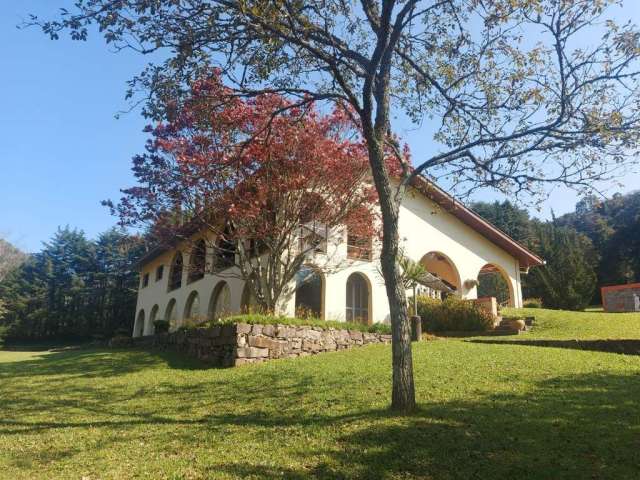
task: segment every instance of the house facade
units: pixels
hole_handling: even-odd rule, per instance
[[[448,285],[455,294],[467,299],[477,299],[478,279],[487,274],[500,274],[508,288],[507,305],[515,307],[522,307],[521,275],[544,261],[433,184],[423,179],[418,179],[407,193],[400,208],[399,227],[402,248],[405,255],[423,264],[427,270]],[[168,320],[173,328],[177,328],[188,319],[214,318],[247,310],[253,302],[244,281],[233,267],[213,273],[204,268],[204,260],[212,255],[202,243],[201,249],[179,245],[169,249],[154,249],[139,262],[141,277],[133,336],[153,334],[153,321],[161,319]],[[374,242],[366,246],[351,238],[345,229],[328,233],[325,250],[315,254],[293,282],[291,294],[282,299],[279,313],[293,317],[301,309],[327,320],[373,322],[389,322],[389,308],[385,287],[376,258],[380,246]],[[422,293],[436,295],[440,293],[422,286]]]

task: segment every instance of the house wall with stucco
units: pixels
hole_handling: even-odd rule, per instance
[[[485,265],[491,264],[501,272],[510,289],[510,305],[517,307],[522,307],[520,268],[518,260],[509,253],[417,191],[410,191],[406,194],[400,209],[399,229],[402,248],[405,254],[418,262],[427,255],[449,264],[460,296],[467,299],[477,298],[477,288],[473,281]],[[197,292],[201,316],[207,316],[214,290],[220,282],[227,282],[230,291],[229,304],[230,313],[241,312],[244,282],[236,270],[232,269],[215,274],[207,273],[202,279],[188,283],[189,247],[184,243],[162,254],[141,266],[141,280],[148,272],[149,284],[142,288],[142,279],[138,295],[134,336],[153,333],[151,312],[156,309],[155,319],[164,319],[169,302],[175,300],[177,311],[177,320],[175,328],[183,323],[187,301],[192,292]],[[358,274],[365,278],[369,290],[368,322],[389,322],[389,307],[384,283],[379,270],[379,243],[373,242],[374,255],[371,261],[347,259],[346,229],[336,229],[329,233],[326,254],[317,254],[308,260],[309,265],[320,272],[322,279],[322,318],[329,320],[344,320],[347,294],[346,287],[350,275]],[[180,289],[168,291],[168,284],[172,260],[178,250],[182,251],[184,265]],[[280,313],[291,316],[295,315],[295,284],[292,283],[289,294],[284,295],[280,307]],[[164,274],[161,280],[155,281],[156,268],[164,264]],[[208,251],[207,259],[214,254]]]

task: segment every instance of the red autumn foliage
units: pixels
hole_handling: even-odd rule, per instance
[[[236,244],[251,239],[258,239],[262,251],[270,251],[276,260],[284,255],[291,257],[291,268],[286,268],[276,280],[285,283],[290,280],[311,250],[290,256],[297,245],[301,225],[320,225],[326,231],[348,224],[350,233],[360,236],[375,235],[378,223],[377,193],[369,180],[369,166],[366,147],[346,110],[339,107],[324,116],[312,104],[296,107],[279,95],[264,95],[249,99],[238,98],[214,76],[194,84],[190,98],[181,105],[172,105],[172,117],[167,121],[147,130],[152,134],[145,154],[134,157],[133,171],[139,185],[123,191],[124,195],[116,210],[123,223],[131,225],[149,224],[163,242],[188,237],[195,232],[205,230]],[[247,264],[244,277],[255,274],[255,265]]]

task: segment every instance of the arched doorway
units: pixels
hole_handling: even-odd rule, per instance
[[[208,314],[209,319],[214,320],[218,320],[231,313],[230,303],[231,303],[230,287],[226,281],[222,281],[217,284],[212,293],[211,298],[209,303]]]
[[[515,306],[512,286],[506,273],[501,268],[494,264],[485,264],[480,270],[477,277],[478,282],[477,293],[477,298],[490,297],[495,297],[499,305],[506,306]]]
[[[436,276],[455,292],[461,292],[461,280],[457,269],[454,263],[445,255],[440,252],[434,252],[430,252],[423,256],[420,262],[428,272]],[[442,295],[438,292],[436,292],[440,296]]]
[[[150,314],[149,319],[148,325],[146,329],[146,333],[150,334],[154,334],[155,332],[155,327],[154,322],[159,319],[157,318],[159,310],[159,306],[157,304],[153,306]]]
[[[138,314],[137,317],[136,321],[134,325],[134,329],[133,336],[136,337],[143,336],[144,332],[145,313],[143,309],[141,309]]]
[[[175,299],[171,299],[168,304],[165,313],[165,319],[169,324],[169,330],[174,330],[178,327],[177,308]]]
[[[200,305],[199,296],[197,290],[190,293],[185,306],[185,310],[183,318],[186,320],[197,323],[200,319]]]
[[[369,281],[362,273],[353,273],[348,277],[346,285],[346,320],[350,322],[355,322],[367,324],[371,324],[371,299]]]
[[[303,266],[296,275],[295,310],[296,317],[301,318],[314,318],[323,319],[324,281],[322,274],[314,268],[307,266]]]
[[[258,305],[257,300],[253,292],[249,286],[248,281],[246,281],[242,292],[241,299],[241,309],[242,313],[256,313],[260,310]]]

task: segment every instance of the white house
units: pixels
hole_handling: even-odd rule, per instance
[[[473,299],[477,297],[476,279],[482,272],[500,272],[509,287],[509,306],[522,307],[521,275],[544,261],[426,179],[419,178],[401,204],[399,230],[405,255],[422,262],[429,271],[453,287],[462,298]],[[243,280],[232,272],[207,273],[202,269],[187,268],[193,261],[194,249],[178,245],[172,249],[155,248],[139,261],[141,277],[133,336],[153,334],[153,322],[158,319],[170,320],[173,329],[179,326],[188,318],[217,317],[222,314],[240,312],[250,304],[251,300]],[[389,322],[389,308],[385,289],[375,254],[378,246],[365,247],[355,242],[343,231],[329,234],[326,251],[316,254],[316,258],[310,260],[309,270],[292,294],[282,301],[281,313],[294,316],[298,307],[304,307],[323,319],[370,322]],[[201,255],[206,258],[206,248],[203,243]],[[321,265],[332,265],[328,269]]]

